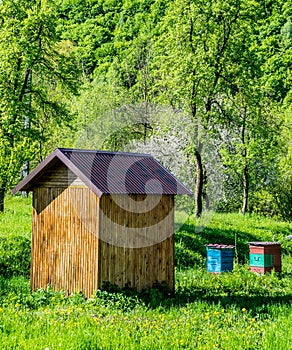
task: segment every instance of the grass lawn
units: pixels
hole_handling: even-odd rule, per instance
[[[5,213],[0,213],[0,237],[2,236],[6,237],[12,235],[23,236],[30,239],[31,231],[31,221],[32,223],[31,215],[32,211],[31,206],[31,196],[27,197],[14,196],[12,197],[9,196],[5,201]]]
[[[283,350],[292,349],[292,258],[292,243],[285,238],[292,232],[292,224],[256,216],[215,213],[210,219],[198,221],[190,219],[183,225],[179,223],[180,228],[175,237],[176,267],[176,293],[172,295],[157,287],[139,294],[132,291],[99,291],[89,300],[78,294],[67,297],[61,292],[39,290],[31,295],[29,291],[29,279],[17,263],[24,252],[14,251],[15,240],[9,247],[11,253],[3,252],[0,259],[0,329],[1,349],[173,349],[252,349]],[[5,239],[14,239],[17,235],[28,239],[30,235],[31,216],[31,198],[14,197],[6,199],[7,212],[0,215],[0,256]],[[259,275],[249,272],[249,241],[280,241],[282,248],[282,273]],[[236,256],[233,272],[217,275],[206,273],[206,243],[236,244]],[[9,276],[5,276],[4,259],[12,259],[13,268]]]

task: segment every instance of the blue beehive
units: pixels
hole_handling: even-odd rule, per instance
[[[234,247],[235,246],[229,245],[211,244],[207,244],[209,245],[206,245],[207,253],[207,271],[213,273],[219,273],[233,270]]]

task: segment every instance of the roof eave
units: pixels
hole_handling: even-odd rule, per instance
[[[68,168],[70,170],[84,182],[84,184],[100,198],[103,193],[94,185],[92,183],[71,161],[58,149],[56,149],[44,160],[29,174],[14,187],[11,192],[15,194],[20,191],[25,191],[30,192],[33,188],[33,183],[41,177],[49,167],[50,168],[58,159],[64,163]]]
[[[59,157],[58,156],[60,152],[57,148],[54,152],[53,152],[46,158],[30,173],[22,180],[11,190],[12,194],[15,194],[20,191],[30,191],[32,190],[31,183],[42,176],[47,169],[52,166]]]
[[[20,191],[25,191],[30,192],[35,186],[35,184],[48,169],[54,165],[56,161],[60,161],[71,171],[94,193],[100,198],[104,193],[93,183],[91,178],[87,177],[84,173],[78,166],[74,164],[70,158],[63,153],[68,149],[58,149],[58,148],[54,151],[43,161],[27,176],[16,186],[12,189],[12,193],[15,194]],[[189,189],[171,174],[172,178],[177,185],[175,189],[165,189],[166,191],[162,194],[177,195],[187,195],[191,196],[194,194]],[[151,156],[155,163],[156,162],[159,167],[162,167],[169,175],[169,171],[165,168],[155,159]],[[93,151],[85,151],[88,152],[95,152]]]
[[[90,179],[89,180],[87,176],[85,176],[83,172],[71,162],[69,158],[67,158],[60,150],[60,158],[59,158],[68,168],[70,170],[78,177],[83,181],[86,186],[100,198],[102,196],[103,192],[92,183]]]

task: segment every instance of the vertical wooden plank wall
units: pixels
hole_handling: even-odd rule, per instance
[[[100,199],[92,192],[71,172],[60,162],[55,164],[53,169],[49,169],[39,180],[34,189],[31,279],[31,289],[44,288],[50,285],[57,290],[63,289],[68,293],[82,291],[86,296],[90,297],[94,291],[101,288],[104,282],[109,282],[122,287],[134,288],[140,290],[152,287],[156,283],[166,283],[171,291],[174,287],[174,229],[173,225],[174,199],[173,195],[132,195],[130,200],[128,195],[103,195]]]
[[[50,285],[57,290],[64,290],[68,293],[82,291],[86,296],[90,297],[94,291],[98,289],[98,221],[99,199],[87,188],[76,188],[72,187],[64,188],[51,188],[42,187],[34,189],[33,214],[32,254],[31,273],[31,286],[32,290],[39,288],[45,288]]]
[[[139,291],[153,286],[156,282],[161,283],[166,283],[171,291],[174,289],[174,238],[173,234],[174,230],[173,224],[174,202],[173,196],[167,195],[162,196],[148,195],[148,202],[141,212],[139,212],[139,203],[143,202],[145,196],[131,196],[136,200],[129,201],[127,195],[112,196],[108,195],[103,195],[100,200],[99,259],[99,285],[101,289],[104,282],[109,282],[117,285],[123,287],[135,288]]]

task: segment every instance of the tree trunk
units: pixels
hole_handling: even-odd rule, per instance
[[[200,151],[202,147],[202,144],[200,143],[199,147],[195,152],[196,172],[196,187],[195,192],[196,208],[195,215],[197,218],[201,217],[202,213],[202,204],[203,184],[203,169],[201,156]]]
[[[244,147],[243,148],[242,156],[245,163],[243,170],[243,199],[242,214],[245,215],[247,211],[248,202],[249,186],[249,175],[247,162],[246,158],[247,158],[246,137],[246,120],[247,116],[246,111],[246,107],[243,114],[243,121],[241,133],[241,140]]]
[[[4,212],[4,204],[5,190],[2,188],[0,188],[0,212]]]
[[[242,213],[244,216],[247,211],[248,202],[249,186],[249,177],[247,164],[244,168],[243,173],[243,200]]]
[[[209,197],[206,190],[207,186],[207,184],[208,180],[206,167],[204,165],[203,170],[204,168],[203,175],[203,184],[202,195],[204,202],[204,209],[208,211],[210,206]]]

